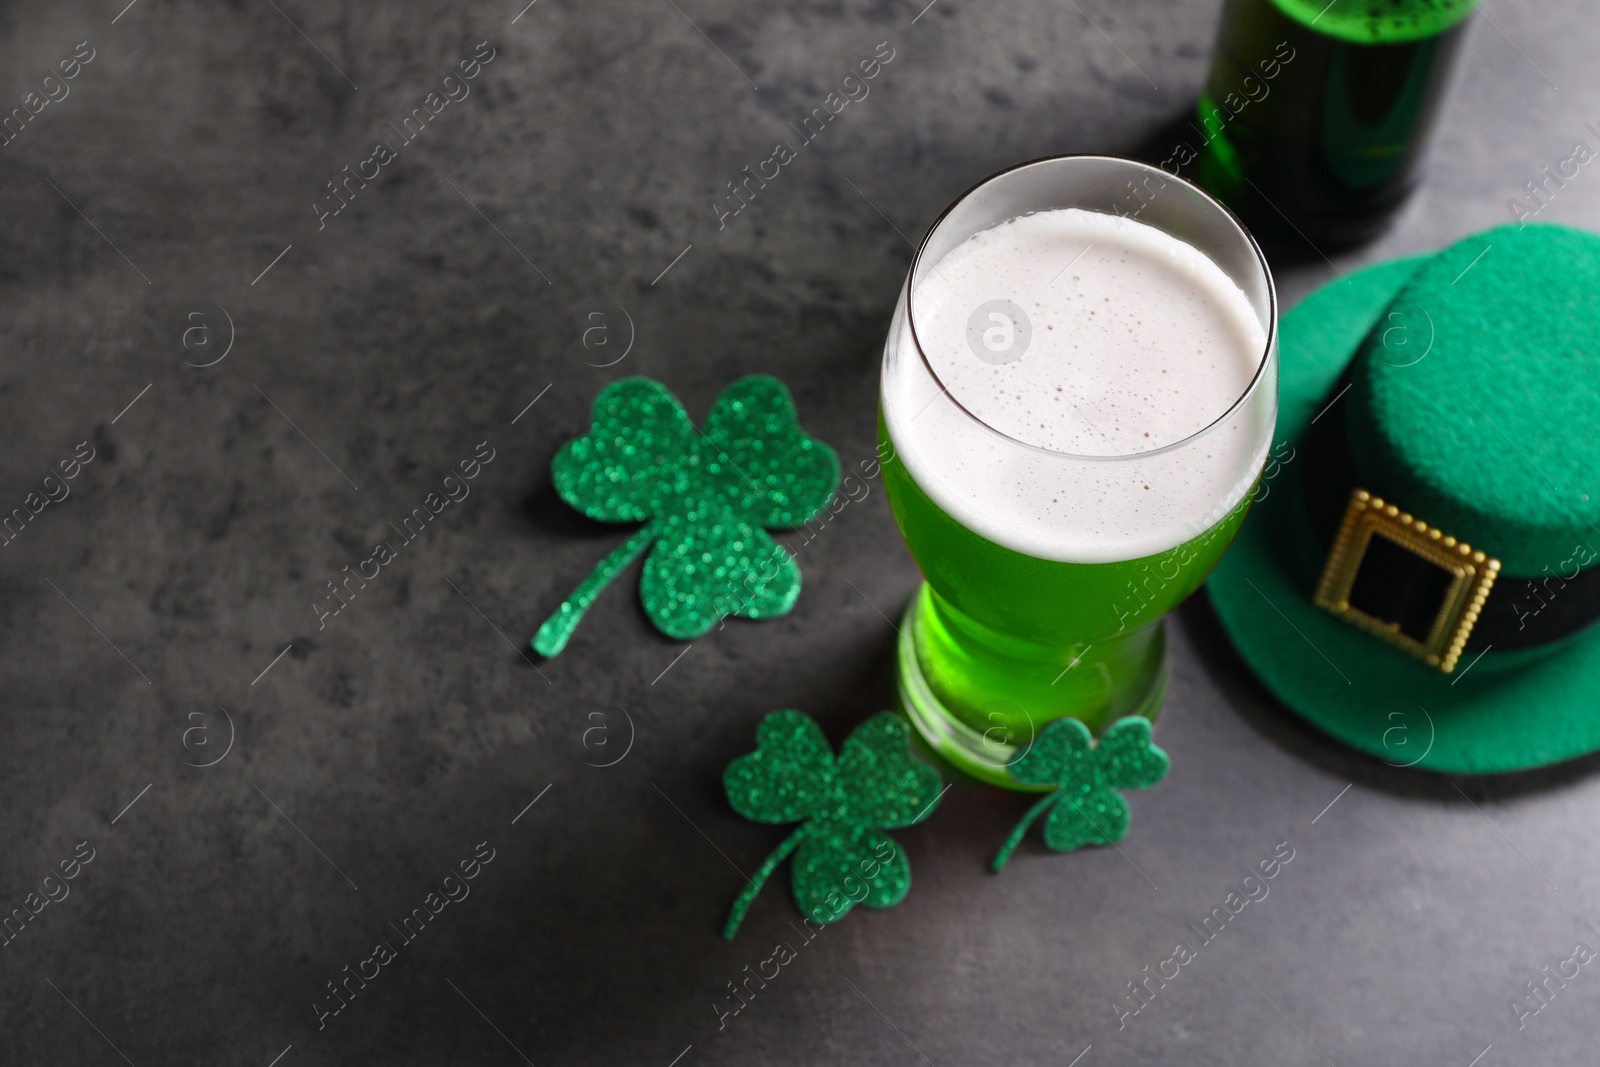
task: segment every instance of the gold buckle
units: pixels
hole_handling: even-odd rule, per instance
[[[1500,568],[1500,562],[1359,488],[1353,492],[1328,557],[1314,597],[1315,604],[1347,622],[1449,674],[1464,649]],[[1374,534],[1452,576],[1425,641],[1402,631],[1400,623],[1375,617],[1350,603],[1350,597]]]

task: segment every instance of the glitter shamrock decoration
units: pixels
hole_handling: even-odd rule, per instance
[[[724,786],[733,808],[747,819],[771,824],[802,823],[764,862],[733,905],[723,936],[731,940],[766,879],[791,852],[795,854],[792,870],[793,896],[803,912],[822,923],[837,921],[857,903],[879,909],[899,902],[910,888],[910,870],[906,855],[884,831],[919,823],[934,809],[941,795],[939,774],[911,756],[908,725],[894,713],[880,713],[857,727],[845,741],[837,760],[817,723],[798,711],[786,710],[767,715],[757,730],[757,750],[733,761],[724,772]]]
[[[1166,754],[1151,743],[1150,721],[1134,715],[1115,722],[1095,745],[1086,726],[1074,718],[1061,718],[1042,728],[1033,744],[1014,757],[1007,768],[1013,779],[1026,785],[1049,786],[1054,789],[1026,813],[993,860],[992,869],[999,873],[1035,819],[1049,809],[1044,831],[1045,845],[1056,851],[1071,851],[1086,845],[1117,843],[1127,834],[1131,817],[1127,803],[1115,790],[1150,788],[1165,776],[1171,764]]]
[[[561,652],[593,598],[627,565],[653,543],[639,586],[647,614],[664,634],[683,640],[699,637],[729,613],[758,620],[787,614],[800,594],[801,576],[794,559],[765,532],[799,527],[821,512],[834,495],[841,473],[835,451],[802,430],[785,384],[767,375],[752,375],[730,384],[716,400],[701,430],[696,428],[677,399],[659,382],[637,376],[612,383],[595,398],[590,432],[565,444],[552,462],[553,483],[564,500],[591,518],[609,522],[644,522],[643,526],[600,563],[538,631],[531,646],[547,658]]]

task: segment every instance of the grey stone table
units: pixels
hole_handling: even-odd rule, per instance
[[[1593,760],[1513,779],[1459,782],[1395,770],[1341,749],[1284,713],[1241,668],[1199,597],[1172,624],[1176,677],[1158,736],[1175,759],[1168,782],[1135,798],[1135,829],[1122,847],[1059,857],[1029,843],[999,878],[985,866],[1025,801],[958,783],[933,821],[903,833],[917,884],[901,907],[857,914],[815,936],[736,1017],[715,1008],[799,921],[782,878],[768,887],[733,944],[718,936],[729,902],[778,837],[729,810],[718,777],[767,711],[794,706],[817,716],[834,741],[892,699],[890,622],[918,581],[876,485],[804,547],[805,592],[792,615],[678,644],[651,629],[626,583],[606,592],[562,657],[532,665],[521,652],[537,624],[622,534],[578,518],[553,497],[547,465],[607,381],[643,373],[670,383],[697,418],[733,377],[768,370],[791,383],[805,424],[853,464],[872,454],[879,346],[915,240],[951,197],[1000,166],[1056,151],[1155,152],[1202,79],[1217,5],[1148,0],[731,3],[727,0],[402,2],[73,0],[0,6],[5,99],[39,93],[0,151],[0,510],[38,508],[0,552],[0,910],[24,909],[0,950],[0,1064],[697,1064],[1592,1063],[1600,978],[1587,967],[1520,1029],[1510,1003],[1600,921],[1599,789]],[[1430,184],[1385,240],[1328,262],[1302,248],[1274,254],[1288,302],[1343,270],[1509,220],[1506,201],[1600,120],[1599,26],[1586,2],[1492,3],[1476,26],[1469,71],[1443,122]],[[1197,960],[1119,1027],[1118,998],[1280,844],[1294,860]],[[735,215],[726,187],[879,47],[888,58],[869,88]],[[347,603],[328,590],[475,455],[475,479]],[[1600,229],[1600,171],[1584,170],[1541,216]],[[393,954],[352,997],[329,993],[382,943]],[[442,910],[406,938],[395,927],[430,901]]]

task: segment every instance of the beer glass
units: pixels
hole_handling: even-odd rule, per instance
[[[1082,155],[1048,158],[1013,167],[979,183],[946,209],[920,245],[894,313],[881,370],[879,433],[886,492],[897,525],[925,580],[904,613],[898,648],[898,688],[907,715],[931,747],[957,768],[981,780],[1018,790],[1005,765],[1049,720],[1072,715],[1097,734],[1122,716],[1157,716],[1170,678],[1162,618],[1200,585],[1230,543],[1254,494],[1271,444],[1277,406],[1276,299],[1268,268],[1255,241],[1231,213],[1197,187],[1154,167],[1126,159]],[[981,244],[982,259],[951,254]],[[1074,345],[1099,345],[1091,361]],[[1054,219],[1070,224],[1057,240]]]

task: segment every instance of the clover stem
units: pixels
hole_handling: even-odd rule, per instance
[[[732,940],[745,915],[765,882],[780,863],[790,855],[805,836],[807,824],[802,824],[766,859],[733,904],[723,935],[728,940]]]
[[[652,521],[644,525],[615,550],[602,559],[566,600],[541,626],[531,642],[531,647],[543,657],[552,657],[562,651],[589,606],[608,583],[655,539],[659,531],[656,523]]]
[[[1034,820],[1049,807],[1060,799],[1062,793],[1057,789],[1039,800],[1025,815],[1002,846],[991,864],[991,871],[998,873],[1003,869],[1010,857],[1025,835]]]

